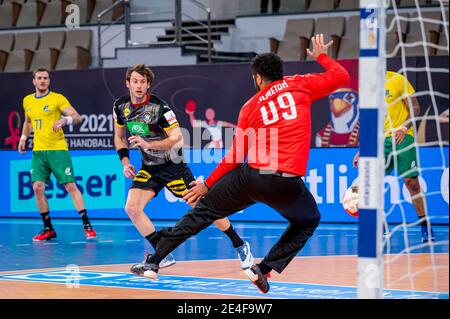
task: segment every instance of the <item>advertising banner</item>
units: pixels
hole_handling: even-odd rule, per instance
[[[124,177],[121,165],[115,151],[71,151],[76,182],[84,197],[89,214],[92,218],[128,218],[124,210],[127,193],[132,181]],[[307,174],[304,178],[305,183],[317,201],[322,217],[322,222],[357,222],[357,220],[346,213],[341,206],[344,193],[357,177],[357,169],[352,167],[352,160],[357,148],[321,149],[317,148],[311,150]],[[38,212],[30,180],[31,151],[22,156],[16,151],[2,151],[0,158],[0,217],[37,217]],[[434,223],[448,223],[448,204],[449,200],[448,187],[448,148],[420,148],[421,175],[419,179],[423,190],[426,195],[426,205]],[[417,217],[408,192],[402,180],[393,175],[387,175],[385,179],[385,208],[390,222],[399,223],[405,219],[409,222],[416,221]],[[189,210],[189,206],[174,196],[165,187],[146,207],[145,211],[152,219],[169,220],[178,220]],[[185,149],[185,159],[197,179],[204,179],[211,173],[224,154],[224,149],[191,150]],[[54,217],[79,218],[68,195],[63,186],[58,185],[53,175],[46,190],[51,212]],[[277,212],[262,204],[257,204],[231,216],[230,220],[249,221],[285,221]],[[136,151],[131,151],[131,159],[136,168],[140,168],[140,154]]]

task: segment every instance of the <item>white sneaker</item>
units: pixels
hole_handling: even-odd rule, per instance
[[[250,250],[250,246],[248,242],[246,240],[243,245],[239,247],[236,248],[237,253],[240,261],[242,269],[244,270],[248,269],[253,266],[254,260],[253,256]]]
[[[168,254],[159,264],[159,268],[166,268],[171,266],[175,264],[176,262],[172,254]]]

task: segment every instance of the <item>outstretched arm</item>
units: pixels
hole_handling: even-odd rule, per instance
[[[223,127],[235,128],[238,126],[234,124],[229,122],[223,121],[221,121],[221,123]]]
[[[306,74],[301,78],[306,82],[310,92],[311,97],[313,101],[321,98],[331,93],[349,81],[350,77],[347,71],[342,66],[327,55],[327,52],[333,43],[333,40],[326,44],[324,42],[324,38],[323,34],[318,34],[311,39],[313,46],[313,50],[311,51],[307,48],[307,54],[316,60],[326,71],[325,73]]]
[[[194,111],[186,111],[186,112],[189,116],[190,122],[192,127],[199,127],[198,122],[199,122],[195,117],[194,113],[196,112]]]

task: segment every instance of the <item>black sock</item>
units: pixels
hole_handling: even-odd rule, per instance
[[[44,224],[44,228],[52,230],[53,228],[51,222],[51,221],[48,210],[47,212],[41,213],[40,214]]]
[[[428,225],[428,223],[426,219],[422,221],[421,224],[422,227],[427,227]],[[424,217],[419,217],[422,218]]]
[[[91,226],[90,222],[88,218],[86,209],[84,209],[78,212],[82,219],[83,224],[85,229],[90,228]]]
[[[262,262],[258,264],[257,265],[263,274],[265,274],[269,273],[272,269],[269,265],[268,267],[264,262]]]
[[[154,232],[144,237],[148,240],[148,241],[150,244],[154,249],[156,252],[156,245],[158,241],[158,237],[156,235],[156,231],[154,231]]]
[[[225,231],[224,232],[230,239],[232,242],[233,247],[236,248],[241,246],[244,245],[244,242],[236,232],[231,224],[230,227]]]

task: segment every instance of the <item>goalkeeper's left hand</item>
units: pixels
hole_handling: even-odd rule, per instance
[[[183,198],[183,200],[187,201],[187,204],[191,205],[193,208],[199,200],[208,192],[208,188],[206,186],[204,182],[198,181],[194,181],[190,183],[191,188],[186,192]]]

